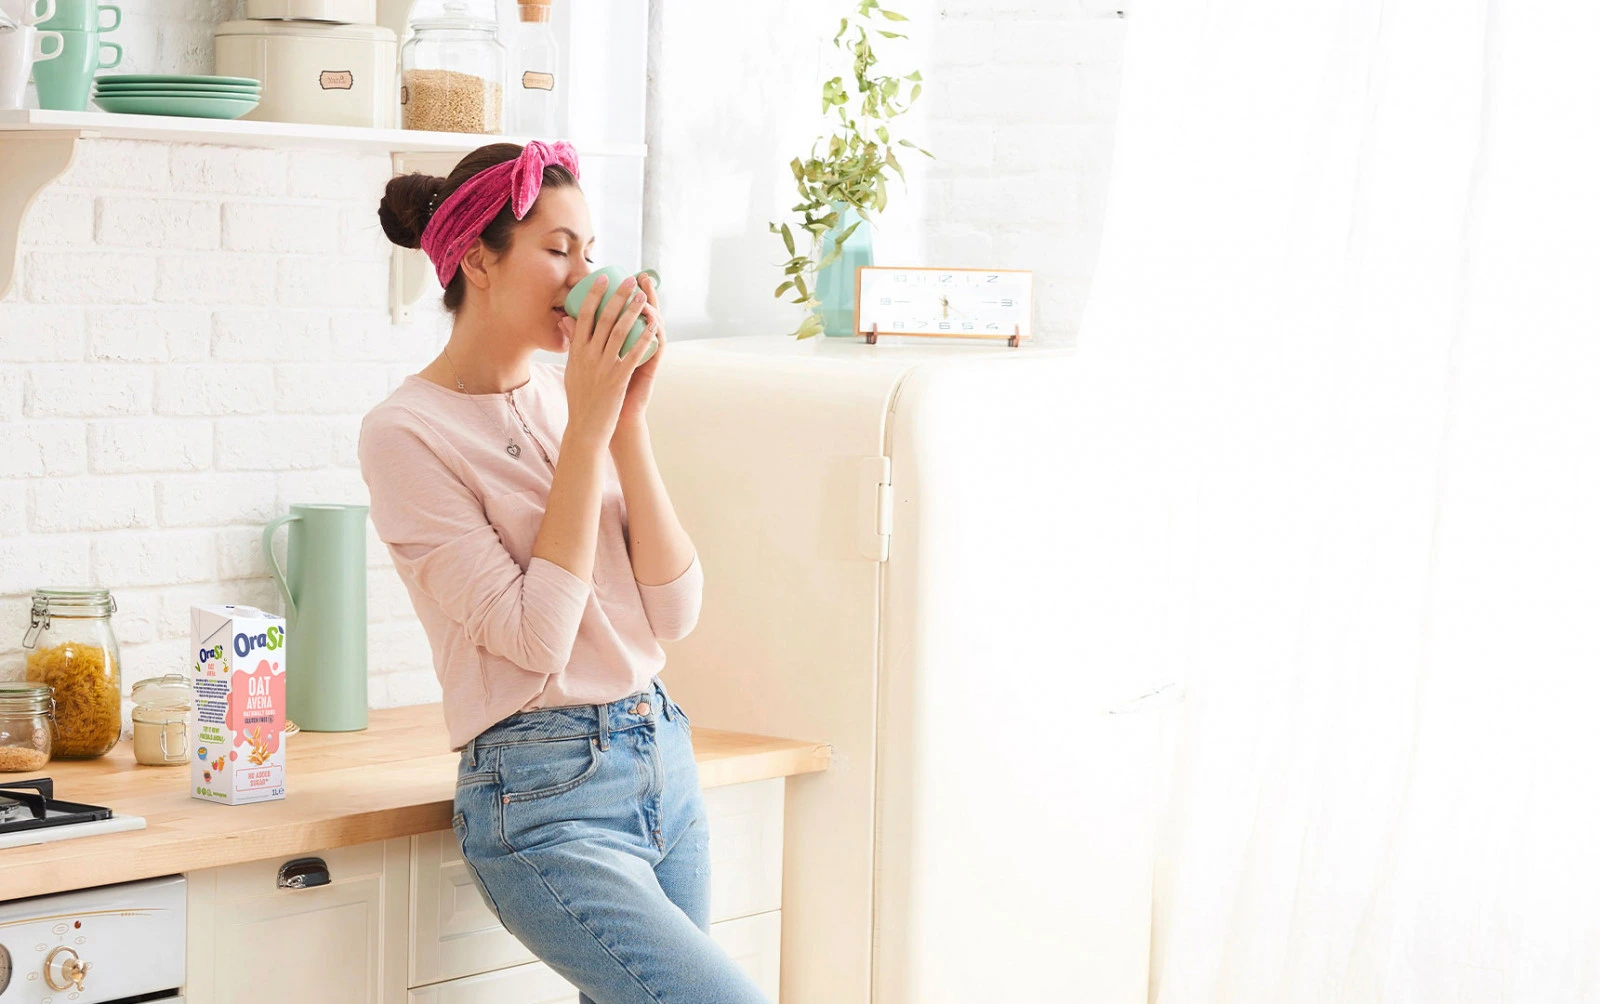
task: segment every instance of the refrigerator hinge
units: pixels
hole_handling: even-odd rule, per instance
[[[860,504],[858,539],[861,554],[870,560],[881,562],[888,560],[893,513],[893,500],[889,457],[864,458],[861,465]]]

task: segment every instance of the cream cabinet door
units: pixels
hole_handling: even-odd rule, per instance
[[[268,1000],[288,1004],[337,1001],[341,1004],[398,1004],[405,1000],[406,948],[409,907],[409,837],[329,850],[313,856],[326,864],[327,884],[288,889],[278,887],[279,868],[293,858],[283,858],[188,873],[187,999],[211,1004],[257,1004]]]
[[[474,885],[452,830],[413,837],[412,894],[414,905],[411,935],[409,986],[416,987],[533,962],[535,958],[496,920]],[[712,923],[776,911],[781,907],[782,885],[784,780],[779,778],[706,790],[705,795],[711,837]]]
[[[578,1004],[578,991],[542,963],[528,963],[484,974],[464,977],[412,990],[407,1004],[505,1004],[513,1001],[519,1004]],[[759,985],[770,1000],[777,1001],[781,936],[781,916],[775,912],[723,922],[712,926],[712,935]]]

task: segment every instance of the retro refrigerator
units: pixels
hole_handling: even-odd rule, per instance
[[[703,610],[695,632],[669,648],[664,680],[696,725],[826,741],[835,753],[830,771],[790,779],[786,804],[782,1004],[984,1004],[1015,1001],[1145,1004],[1149,961],[1154,813],[1159,786],[1161,667],[1140,659],[1075,658],[1075,625],[1099,575],[1116,576],[1117,556],[1095,552],[1074,501],[1097,489],[1075,477],[1063,445],[1094,430],[1072,427],[1073,356],[1065,349],[750,337],[676,343],[665,356],[650,411],[652,434],[666,484],[707,575]]]

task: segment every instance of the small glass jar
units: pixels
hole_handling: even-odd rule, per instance
[[[54,756],[59,759],[87,759],[101,756],[113,748],[121,735],[120,653],[110,618],[117,607],[107,589],[40,589],[34,593],[29,627],[22,642],[26,655],[26,680],[51,686],[55,704]]]
[[[188,678],[180,674],[168,674],[161,677],[139,680],[132,688],[133,709],[132,714],[135,759],[138,763],[148,765],[178,765],[186,763],[189,755],[189,719],[191,711],[192,691]]]
[[[405,129],[466,133],[498,134],[503,128],[505,49],[497,38],[497,22],[472,11],[464,2],[445,2],[442,16],[414,21],[411,25],[413,34],[401,51],[401,119]]]
[[[44,768],[51,758],[52,749],[51,690],[47,685],[22,682],[0,683],[0,773],[32,772]]]

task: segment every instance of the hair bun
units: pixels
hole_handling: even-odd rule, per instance
[[[405,248],[418,248],[424,231],[436,206],[436,200],[446,179],[439,177],[414,173],[393,178],[388,183],[378,209],[379,222],[390,242]]]

